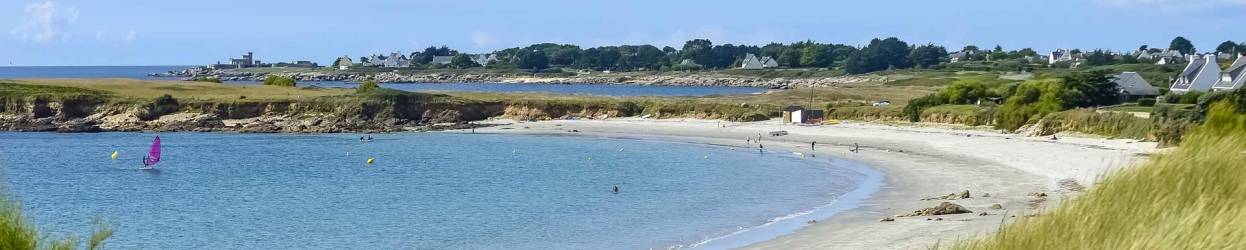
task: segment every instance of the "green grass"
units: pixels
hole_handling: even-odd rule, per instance
[[[73,94],[106,94],[122,98],[127,98],[149,100],[167,94],[182,100],[227,101],[259,101],[292,100],[303,98],[343,95],[351,94],[351,90],[333,89],[308,89],[274,86],[253,85],[249,86],[230,85],[213,83],[178,81],[154,81],[123,79],[38,79],[17,81],[13,84],[0,86],[0,96],[7,96],[11,92],[15,95],[30,95],[44,93],[49,93],[62,95]]]
[[[1128,104],[1121,105],[1108,108],[1104,109],[1106,110],[1126,112],[1135,112],[1150,113],[1154,110],[1154,106],[1150,107],[1139,106],[1135,103],[1130,103]]]
[[[958,242],[953,249],[1242,249],[1246,248],[1246,171],[1246,116],[1232,113],[1229,105],[1221,105],[1211,111],[1207,123],[1188,135],[1180,147],[1168,153],[1157,156],[1145,164],[1111,174],[1086,194],[1063,204],[1053,211],[1038,217],[1023,219],[1004,227],[997,233],[978,240]]]
[[[62,97],[85,96],[102,96],[107,94],[106,91],[64,86],[42,85],[19,84],[14,82],[6,82],[0,81],[0,97]]]

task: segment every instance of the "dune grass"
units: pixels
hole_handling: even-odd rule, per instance
[[[4,187],[0,186],[0,249],[9,250],[33,250],[37,249],[68,250],[83,247],[75,236],[70,236],[60,239],[53,239],[45,235],[41,235],[37,228],[25,215],[20,204],[6,191]],[[114,230],[100,219],[95,219],[93,223],[95,227],[84,248],[90,250],[101,249],[105,240],[113,235]],[[4,184],[0,178],[0,185]],[[0,165],[0,170],[4,166]]]
[[[1169,153],[1157,156],[1143,165],[1111,174],[1081,197],[1067,202],[1049,213],[1033,218],[1023,219],[1002,228],[1000,232],[979,240],[958,242],[952,249],[1246,249],[1246,156],[1246,115],[1233,112],[1231,104],[1219,103],[1209,113],[1207,122],[1188,135],[1179,148]]]

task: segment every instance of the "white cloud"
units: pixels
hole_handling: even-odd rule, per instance
[[[124,38],[123,41],[127,44],[133,43],[136,37],[136,31],[134,30],[130,30]]]
[[[57,41],[63,42],[69,40],[70,34],[64,31],[65,27],[73,24],[77,20],[79,13],[75,7],[64,7],[52,0],[33,3],[29,4],[25,7],[16,27],[9,30],[9,33],[22,42],[46,43]]]
[[[1246,6],[1246,0],[1090,0],[1093,2],[1106,5],[1123,7],[1141,5],[1147,5],[1151,6],[1162,5],[1173,5],[1186,7],[1199,6],[1211,7],[1222,6]]]
[[[491,45],[495,43],[496,39],[491,34],[481,31],[477,31],[472,34],[471,39],[474,45],[478,47],[486,47]]]

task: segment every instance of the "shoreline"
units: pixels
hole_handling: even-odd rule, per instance
[[[1084,187],[1092,186],[1100,177],[1115,169],[1129,166],[1155,151],[1155,143],[1129,140],[1067,137],[1058,141],[987,131],[955,130],[941,128],[903,127],[866,123],[848,123],[838,125],[813,127],[781,126],[791,134],[778,137],[764,136],[762,142],[768,151],[793,152],[821,155],[857,162],[883,173],[883,185],[853,208],[832,212],[829,218],[817,218],[817,223],[803,225],[805,219],[793,220],[802,225],[793,232],[748,243],[743,249],[814,249],[837,248],[862,249],[900,249],[923,248],[960,239],[972,239],[995,231],[1004,223],[1054,207],[1059,201],[1077,196]],[[476,132],[511,134],[565,134],[577,129],[578,134],[604,136],[641,136],[680,141],[738,146],[749,146],[738,139],[781,128],[776,120],[740,123],[689,119],[656,120],[633,118],[617,118],[605,120],[561,120],[517,123],[500,120],[493,121],[497,125]],[[974,212],[954,215],[899,217],[894,216],[932,206],[944,201],[959,204]],[[922,200],[928,197],[945,195],[967,189],[972,195],[968,200]],[[861,143],[861,153],[850,153],[846,148],[854,143]],[[817,140],[819,147],[811,151],[808,141]],[[882,217],[895,218],[893,222],[879,222]],[[1030,193],[1044,193],[1046,197],[1029,196]],[[992,204],[1000,204],[1003,209],[991,209]],[[817,211],[834,208],[834,203]]]

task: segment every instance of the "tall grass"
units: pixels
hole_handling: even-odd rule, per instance
[[[1118,138],[1147,139],[1151,134],[1154,124],[1150,119],[1137,117],[1131,114],[1120,112],[1100,112],[1088,109],[1074,109],[1053,113],[1048,115],[1033,126],[1038,126],[1041,135],[1053,134],[1065,131],[1070,131],[1107,136]]]
[[[67,250],[77,248],[80,244],[77,237],[71,236],[60,239],[50,239],[45,235],[41,235],[35,225],[25,216],[19,203],[8,194],[3,186],[3,178],[0,178],[0,249],[7,250],[31,250],[40,249]],[[113,235],[113,230],[99,218],[93,221],[95,228],[85,247],[90,250],[101,249],[105,240]]]
[[[1246,249],[1246,115],[1233,112],[1231,104],[1219,103],[1209,112],[1207,122],[1187,135],[1180,148],[1155,158],[1146,164],[1112,174],[1082,197],[1069,201],[1050,213],[1038,217],[1020,220],[995,234],[979,240],[959,242],[953,249]]]

